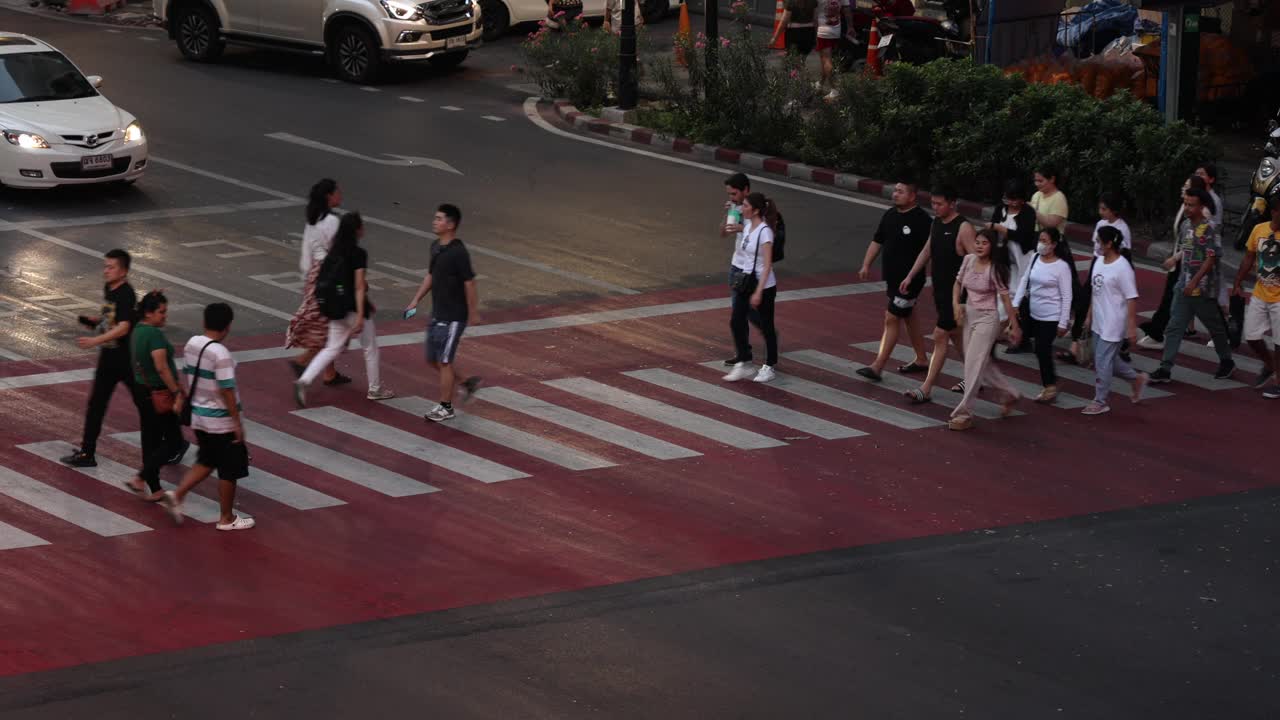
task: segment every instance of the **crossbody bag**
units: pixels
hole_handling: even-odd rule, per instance
[[[200,365],[205,351],[211,344],[217,344],[217,341],[210,340],[201,350],[198,356],[193,372],[193,377],[190,385],[186,403],[184,405],[180,417],[180,422],[182,426],[190,426],[192,421],[192,413],[194,398],[194,393],[200,378]]]
[[[751,272],[749,272],[733,267],[730,274],[729,285],[732,291],[737,294],[750,295],[754,293],[759,281],[755,273],[758,264],[759,248],[758,233],[765,227],[763,222],[755,231],[757,238]]]

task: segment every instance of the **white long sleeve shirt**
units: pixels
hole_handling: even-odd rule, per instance
[[[304,277],[308,275],[314,265],[324,260],[331,246],[340,222],[338,215],[331,212],[315,224],[309,224],[304,227],[300,258],[300,271]]]
[[[1048,263],[1042,258],[1036,258],[1030,270],[1029,277],[1019,284],[1013,304],[1016,308],[1029,295],[1031,316],[1035,320],[1044,322],[1056,321],[1060,328],[1067,328],[1070,322],[1073,294],[1072,274],[1074,270],[1072,262],[1060,259]]]

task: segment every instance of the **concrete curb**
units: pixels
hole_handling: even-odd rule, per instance
[[[601,134],[664,151],[694,156],[706,160],[739,165],[745,170],[760,172],[826,185],[891,200],[894,183],[795,162],[784,158],[772,157],[724,147],[699,144],[662,134],[647,128],[621,123],[614,123],[582,113],[568,101],[557,100],[552,103],[558,116],[576,129]],[[994,211],[994,206],[962,199],[958,202],[960,214],[989,223]],[[1092,243],[1093,226],[1073,222],[1068,224],[1067,237],[1075,243],[1088,245]],[[1147,256],[1159,250],[1136,238],[1134,251],[1137,256]],[[930,194],[922,191],[919,195],[919,203],[926,207],[930,201]]]

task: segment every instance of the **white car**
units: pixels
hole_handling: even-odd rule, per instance
[[[61,185],[135,181],[146,171],[148,156],[147,140],[135,117],[117,107],[98,92],[102,79],[96,76],[86,77],[65,55],[40,40],[14,33],[0,33],[0,128],[4,141],[0,143],[0,185],[29,188],[49,188]]]
[[[506,33],[509,28],[522,23],[539,21],[547,16],[547,0],[477,0],[483,12],[484,40],[491,41],[497,39]],[[642,14],[646,22],[656,22],[673,10],[679,8],[686,0],[635,0],[640,6]],[[605,0],[583,0],[582,17],[595,20],[603,18],[605,9]]]

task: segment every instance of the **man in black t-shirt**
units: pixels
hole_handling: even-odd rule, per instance
[[[104,255],[104,303],[98,317],[80,316],[80,323],[95,330],[96,336],[78,338],[77,344],[83,349],[100,348],[80,448],[62,459],[63,463],[76,467],[96,467],[96,444],[100,434],[102,423],[117,383],[123,383],[129,395],[137,407],[138,400],[133,390],[134,376],[130,355],[130,338],[136,319],[136,293],[127,280],[132,257],[123,249],[113,249]]]
[[[934,347],[926,377],[920,388],[904,393],[912,404],[928,402],[933,388],[945,364],[949,343],[955,346],[959,354],[963,358],[963,337],[955,317],[953,302],[953,290],[964,256],[972,252],[977,231],[958,211],[958,194],[953,188],[945,187],[934,190],[931,194],[931,203],[935,216],[930,232],[930,239],[920,254],[903,284],[922,276],[926,264],[931,266],[932,290],[937,317],[933,333]],[[956,392],[964,392],[964,386],[962,381],[951,389]]]
[[[923,275],[910,283],[905,290],[900,287],[926,243],[931,222],[929,214],[917,205],[917,186],[911,183],[898,183],[893,190],[894,207],[886,211],[866,252],[859,276],[864,281],[868,278],[871,265],[882,253],[882,274],[885,281],[888,304],[884,319],[884,331],[876,360],[869,366],[858,369],[858,374],[873,380],[879,380],[898,343],[901,326],[905,324],[915,356],[912,362],[899,366],[898,371],[904,373],[916,373],[926,371],[928,363],[923,339],[914,310],[918,296],[924,285]]]
[[[452,419],[455,415],[452,401],[457,385],[462,384],[467,400],[478,388],[482,380],[476,376],[469,377],[459,383],[455,360],[457,349],[467,324],[477,322],[478,292],[468,250],[456,234],[462,216],[459,208],[450,204],[442,204],[433,217],[433,230],[439,239],[431,244],[429,271],[404,313],[410,318],[425,295],[430,291],[432,298],[432,318],[427,327],[425,345],[427,362],[440,373],[440,402],[425,415],[425,419],[436,422]]]

